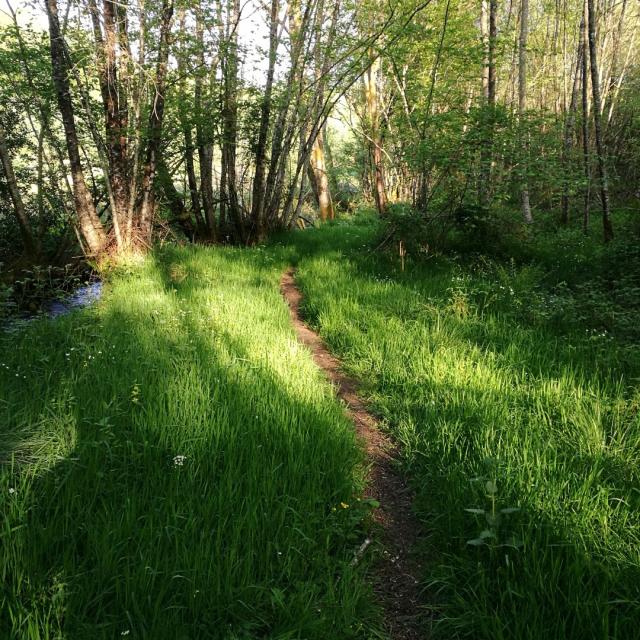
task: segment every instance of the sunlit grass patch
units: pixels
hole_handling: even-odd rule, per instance
[[[10,638],[114,638],[124,634],[140,638],[289,638],[366,637],[375,617],[361,569],[350,568],[351,556],[360,543],[358,523],[366,513],[332,509],[342,502],[350,505],[361,484],[360,455],[351,427],[309,354],[297,344],[277,284],[286,262],[282,252],[166,248],[142,263],[118,268],[100,305],[53,322],[39,321],[20,334],[0,337],[0,415],[3,468],[0,479],[2,526],[0,636]]]
[[[628,639],[636,636],[640,609],[640,424],[637,383],[640,371],[637,348],[569,319],[561,325],[534,306],[549,297],[534,266],[488,265],[480,271],[473,259],[440,256],[421,264],[411,260],[404,274],[396,258],[387,253],[362,251],[363,243],[374,247],[375,227],[352,227],[356,236],[344,237],[341,226],[310,232],[299,243],[298,280],[305,296],[304,311],[351,372],[362,379],[370,398],[404,448],[403,465],[417,493],[416,504],[427,537],[422,551],[426,566],[427,603],[435,609],[435,631],[444,637],[557,639],[595,637]],[[554,304],[579,317],[582,311],[569,297]],[[342,252],[341,260],[327,259],[326,250]]]

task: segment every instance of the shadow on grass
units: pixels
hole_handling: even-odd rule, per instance
[[[113,638],[125,634],[141,638],[289,638],[366,637],[374,618],[361,570],[353,571],[348,564],[357,545],[357,514],[332,511],[342,501],[351,502],[358,481],[354,470],[360,459],[351,428],[308,357],[300,365],[286,310],[271,282],[278,270],[237,255],[246,273],[233,277],[239,268],[234,252],[215,254],[215,270],[197,269],[196,252],[170,251],[137,282],[134,275],[130,288],[114,292],[97,315],[78,316],[25,336],[20,348],[23,369],[44,373],[35,397],[29,384],[13,388],[14,425],[27,425],[35,417],[55,413],[54,426],[63,458],[43,468],[6,468],[4,473],[3,588],[0,636],[10,638]],[[207,292],[218,269],[228,269],[227,279],[237,278],[238,292],[225,304],[225,294],[207,301]],[[289,371],[275,365],[289,344],[294,348]],[[70,345],[81,352],[76,361],[59,368]],[[184,267],[188,274],[182,284],[171,277],[170,268]],[[252,313],[252,299],[239,306],[239,293],[259,301]],[[271,331],[272,338],[260,343],[259,335]],[[239,317],[228,317],[236,304]],[[253,322],[253,333],[244,329]]]

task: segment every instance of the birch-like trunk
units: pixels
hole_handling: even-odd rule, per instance
[[[373,190],[376,207],[380,215],[384,215],[387,205],[386,190],[380,129],[380,125],[378,85],[378,80],[381,67],[381,58],[374,55],[372,62],[363,77],[364,81],[365,96],[368,124],[370,131],[370,145],[373,168]]]
[[[262,238],[265,232],[264,210],[265,206],[265,184],[267,139],[271,115],[271,104],[278,45],[278,18],[280,6],[279,0],[272,0],[270,11],[269,48],[269,59],[264,95],[262,99],[258,137],[255,155],[255,169],[252,193],[252,202],[251,217],[255,232],[255,236],[258,240]]]
[[[88,253],[96,256],[100,254],[106,245],[107,238],[105,230],[98,216],[90,193],[85,181],[81,160],[73,106],[70,91],[68,73],[69,69],[67,56],[59,22],[57,0],[46,0],[46,6],[49,28],[52,69],[52,77],[58,104],[62,118],[73,188],[74,202],[80,232]]]
[[[210,130],[209,119],[205,114],[203,106],[203,76],[206,68],[205,59],[204,36],[204,17],[201,3],[197,3],[196,8],[196,39],[198,50],[198,58],[199,68],[195,75],[195,93],[194,97],[196,116],[196,137],[200,174],[200,190],[208,239],[215,242],[217,234],[217,224],[215,212],[215,204],[213,186],[213,140]]]
[[[240,18],[240,0],[228,0],[228,32],[223,34],[222,20],[220,17],[220,31],[221,41],[226,39],[226,54],[221,59],[222,79],[222,135],[221,148],[222,154],[220,188],[220,226],[225,227],[227,216],[234,227],[239,240],[244,242],[246,234],[243,215],[239,202],[236,171],[238,128],[238,70],[239,66],[238,53],[238,25]]]
[[[321,221],[333,220],[335,216],[334,208],[332,200],[326,162],[323,129],[320,129],[312,147],[310,163],[314,178],[312,182],[319,208]]]
[[[569,222],[569,195],[570,171],[569,167],[571,150],[573,145],[574,130],[576,118],[580,71],[584,54],[584,43],[582,35],[584,30],[584,26],[581,22],[580,29],[580,33],[571,93],[570,104],[566,116],[564,130],[562,160],[563,174],[563,190],[561,202],[561,223],[566,226]]]
[[[613,229],[610,216],[608,174],[606,164],[606,153],[602,130],[602,111],[597,53],[596,32],[596,18],[594,0],[587,0],[588,24],[588,36],[590,55],[590,63],[593,105],[594,127],[595,132],[596,152],[599,173],[602,208],[603,234],[606,243],[613,239]]]
[[[586,12],[586,3],[581,24],[581,32],[580,36],[583,46],[583,52],[581,68],[582,88],[581,96],[582,108],[582,137],[583,165],[585,184],[583,203],[583,231],[587,235],[590,219],[590,201],[591,181],[590,160],[589,137],[589,93],[588,89],[589,81],[589,75],[588,71],[589,61],[589,50],[586,44],[587,39]]]
[[[120,70],[126,69],[126,64],[118,64],[119,59],[126,56],[126,52],[120,51],[120,43],[127,42],[126,36],[118,32],[125,29],[126,21],[121,15],[125,8],[118,12],[113,0],[104,0],[102,17],[94,0],[89,0],[88,5],[93,25],[94,37],[96,44],[96,58],[103,108],[108,171],[109,193],[113,226],[118,248],[122,249],[130,243],[126,231],[126,222],[130,195],[127,128],[128,130],[128,109],[126,89],[120,82]]]
[[[521,7],[519,45],[518,68],[519,91],[518,92],[518,108],[520,124],[521,138],[521,145],[523,152],[521,194],[522,213],[525,223],[529,224],[533,223],[529,198],[528,181],[527,175],[528,169],[528,157],[529,145],[528,134],[525,129],[526,125],[524,121],[526,113],[527,75],[527,44],[528,30],[529,4],[528,0],[521,0]]]
[[[169,51],[169,41],[173,9],[173,0],[163,0],[161,15],[160,34],[157,63],[155,77],[155,91],[149,117],[147,150],[142,183],[142,199],[139,220],[141,239],[146,244],[150,244],[156,205],[154,183],[159,159],[162,127],[164,115],[165,97],[165,89]]]

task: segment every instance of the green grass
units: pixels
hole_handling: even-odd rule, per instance
[[[640,613],[640,363],[638,347],[585,323],[558,322],[558,308],[566,315],[584,315],[576,300],[541,286],[541,270],[534,265],[497,264],[465,257],[437,257],[417,263],[409,260],[406,272],[401,273],[397,257],[367,252],[378,232],[368,224],[332,227],[298,237],[298,279],[305,296],[304,312],[350,371],[364,381],[366,393],[404,448],[403,466],[417,494],[416,507],[426,534],[420,551],[425,563],[426,600],[434,609],[435,635],[443,638],[532,639],[637,638]]]
[[[380,637],[380,617],[366,579],[367,566],[349,567],[367,524],[367,509],[358,506],[363,461],[350,424],[306,351],[297,344],[277,284],[283,268],[293,262],[305,297],[303,311],[354,375],[391,432],[405,446],[401,463],[416,492],[415,507],[426,533],[417,551],[424,561],[425,604],[433,611],[433,637],[530,640],[636,639],[640,608],[640,353],[633,319],[635,275],[610,257],[631,255],[624,244],[605,252],[566,233],[529,241],[532,258],[525,264],[467,255],[409,259],[403,274],[394,255],[370,251],[379,229],[367,219],[284,236],[266,249],[167,248],[113,275],[102,303],[54,322],[38,321],[19,334],[0,334],[0,539],[0,637],[21,640],[135,637],[159,639],[335,639]]]
[[[0,638],[17,640],[109,638],[204,639],[374,637],[377,617],[361,567],[352,570],[349,563],[362,540],[361,523],[366,514],[353,498],[361,486],[361,455],[351,427],[308,353],[296,343],[285,304],[279,296],[278,279],[288,260],[283,252],[167,248],[139,264],[116,272],[100,305],[55,321],[38,321],[19,334],[0,334],[0,543]]]

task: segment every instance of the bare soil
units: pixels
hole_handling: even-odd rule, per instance
[[[374,590],[383,607],[387,629],[392,640],[422,640],[426,636],[419,626],[421,593],[418,578],[422,574],[418,561],[410,554],[419,536],[419,526],[412,509],[412,494],[398,471],[395,461],[399,453],[398,445],[379,428],[379,423],[358,394],[358,382],[343,372],[339,360],[328,351],[320,336],[305,324],[300,315],[301,293],[295,284],[294,269],[290,268],[283,274],[280,284],[282,294],[289,306],[292,321],[299,341],[311,351],[315,362],[324,372],[335,387],[338,397],[344,401],[347,415],[352,421],[370,464],[365,497],[378,501],[381,505],[373,512],[382,544],[382,552],[375,563]]]

